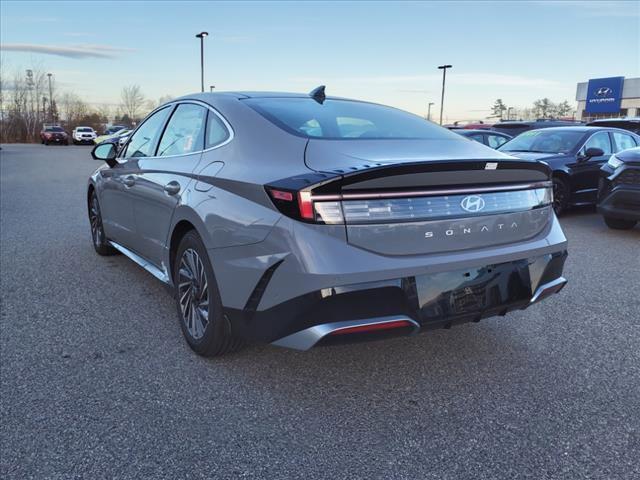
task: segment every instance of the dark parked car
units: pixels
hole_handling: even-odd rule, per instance
[[[596,204],[600,169],[613,153],[640,145],[640,136],[624,130],[598,127],[578,126],[580,127],[555,127],[525,132],[501,146],[498,150],[523,159],[544,161],[553,169],[554,207],[558,215],[572,206]]]
[[[488,130],[451,129],[456,133],[460,135],[471,139],[495,149],[502,145],[512,138],[511,136],[500,132]]]
[[[589,126],[595,126],[617,128],[624,129],[640,135],[640,117],[627,117],[625,118],[617,118],[594,120],[586,124]]]
[[[58,126],[46,126],[40,133],[41,143],[47,145],[52,143],[68,145],[69,143],[69,136],[62,127]]]
[[[545,128],[569,126],[577,126],[584,125],[583,123],[570,121],[547,119],[539,119],[534,121],[506,121],[495,123],[491,128],[492,130],[504,133],[514,137],[526,131]]]
[[[119,131],[124,130],[130,128],[124,125],[114,125],[105,129],[103,135],[112,135]]]
[[[516,159],[462,137],[417,116],[386,106],[325,96],[321,87],[308,94],[250,92],[193,94],[158,107],[139,125],[119,152],[112,142],[94,146],[93,157],[107,162],[90,177],[86,196],[94,248],[98,254],[123,253],[173,289],[179,321],[187,343],[199,354],[212,356],[232,350],[246,340],[305,350],[319,344],[412,333],[481,319],[528,307],[561,290],[567,281],[561,276],[568,244],[551,206],[550,168],[541,162]]]
[[[603,214],[605,222],[611,229],[632,229],[640,219],[640,148],[633,148],[612,155],[608,161],[601,169],[601,178],[599,188],[599,194],[598,211]]]

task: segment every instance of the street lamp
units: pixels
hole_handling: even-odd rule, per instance
[[[208,37],[208,32],[203,31],[198,34],[195,35],[196,38],[200,38],[201,68],[201,92],[204,92],[204,39],[207,35]]]
[[[428,105],[428,110],[427,119],[430,120],[431,120],[431,107],[436,103],[432,102],[429,102]]]
[[[442,94],[441,97],[440,122],[440,125],[442,125],[443,117],[443,111],[444,99],[445,89],[446,71],[448,68],[452,68],[452,65],[442,65],[437,68],[442,69],[443,71]]]
[[[49,101],[50,117],[51,123],[54,123],[53,112],[53,105],[52,86],[52,82],[51,77],[52,79],[52,73],[47,73],[49,86],[49,94],[50,92]]]
[[[210,92],[213,92],[214,88],[215,90],[215,85],[210,85]]]
[[[512,111],[514,107],[508,107],[507,112],[507,120],[510,120],[511,118],[511,109]]]

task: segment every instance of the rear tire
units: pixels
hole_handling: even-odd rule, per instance
[[[99,255],[106,256],[114,255],[118,253],[109,243],[104,232],[102,221],[101,212],[96,192],[93,189],[89,202],[89,216],[92,238],[92,242],[95,250]]]
[[[554,195],[553,206],[554,210],[557,216],[560,216],[566,212],[568,208],[569,204],[569,200],[570,190],[568,185],[565,181],[558,177],[554,177],[552,181],[553,181],[553,197]]]
[[[185,338],[190,347],[198,354],[207,357],[219,356],[238,349],[243,343],[233,335],[229,323],[223,312],[222,304],[213,269],[203,242],[195,231],[191,230],[185,234],[178,247],[173,268],[173,276],[177,311],[182,331]]]
[[[637,222],[630,220],[624,220],[605,216],[604,219],[605,223],[610,229],[623,230],[628,230],[634,228]]]

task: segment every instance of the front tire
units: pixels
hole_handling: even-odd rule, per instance
[[[565,181],[558,177],[553,177],[553,207],[555,212],[558,217],[567,211],[569,204],[569,200],[570,190],[568,185]]]
[[[183,335],[191,348],[200,355],[208,357],[218,356],[240,348],[241,342],[232,335],[230,325],[223,312],[221,299],[214,273],[205,246],[197,233],[192,230],[185,234],[180,243],[176,254],[173,269],[173,275],[177,310]]]
[[[604,219],[605,223],[610,229],[623,230],[628,230],[634,228],[637,222],[630,220],[624,220],[605,216]]]
[[[93,189],[89,202],[89,219],[91,228],[92,242],[95,250],[99,255],[106,256],[114,255],[118,252],[114,248],[110,246],[105,235],[102,221],[101,212],[96,192]]]

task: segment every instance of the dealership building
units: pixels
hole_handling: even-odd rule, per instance
[[[586,121],[603,118],[630,117],[640,117],[640,78],[609,77],[605,78],[591,79],[587,82],[577,83],[576,100],[578,104],[576,116],[578,120]]]

